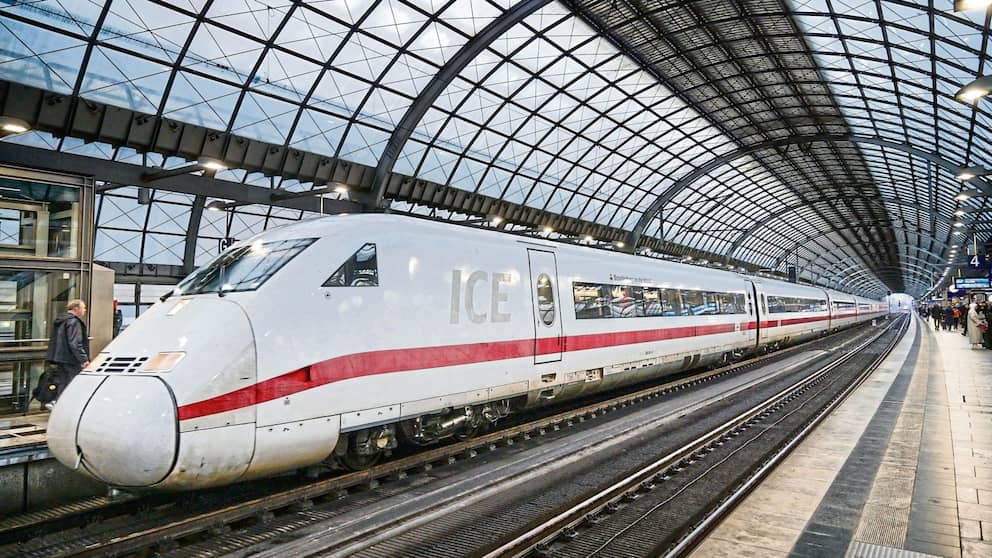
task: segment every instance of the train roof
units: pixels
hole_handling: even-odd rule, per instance
[[[859,300],[863,302],[880,302],[849,294],[814,286],[798,284],[772,278],[758,277],[731,271],[695,266],[688,264],[618,252],[606,251],[594,248],[546,239],[516,235],[502,231],[485,229],[403,215],[376,213],[347,215],[332,215],[303,220],[259,233],[244,242],[250,242],[259,237],[275,239],[315,236],[323,237],[338,230],[343,232],[351,228],[371,226],[401,232],[405,230],[438,231],[449,235],[452,226],[460,226],[459,236],[462,240],[477,238],[481,240],[507,239],[525,244],[552,248],[561,253],[573,253],[577,255],[602,257],[606,254],[621,259],[642,263],[647,259],[660,266],[676,270],[692,269],[694,273],[704,269],[709,277],[733,278],[747,280],[759,285],[763,285],[779,294],[795,296],[821,296],[826,293],[841,300]]]

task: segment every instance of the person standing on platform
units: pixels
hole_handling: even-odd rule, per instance
[[[55,400],[45,405],[47,409],[51,410],[64,389],[79,373],[82,369],[89,365],[89,339],[86,325],[83,321],[86,311],[86,306],[83,300],[73,299],[66,304],[67,312],[57,317],[53,326],[48,348],[47,361],[57,364],[57,370],[55,374],[55,381],[58,387]]]
[[[968,319],[970,307],[961,302],[958,308],[959,312],[959,316],[958,323],[961,326],[962,330],[961,336],[968,336]]]
[[[987,323],[982,315],[977,312],[977,303],[971,303],[967,316],[968,337],[972,350],[982,343],[983,328],[987,329]]]
[[[953,329],[955,324],[954,312],[954,308],[950,305],[943,308],[944,326],[944,330],[948,331]]]
[[[930,311],[930,316],[934,323],[935,330],[941,330],[942,314],[942,310],[939,304],[936,303],[931,306]]]
[[[987,324],[992,324],[992,305],[986,302],[980,303],[978,308],[979,314],[983,316]],[[983,346],[987,349],[992,349],[992,331],[987,326],[983,334]]]

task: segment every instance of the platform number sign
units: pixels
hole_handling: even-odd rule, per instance
[[[983,269],[987,267],[988,263],[988,257],[984,255],[976,255],[969,256],[968,265],[969,268],[978,269]]]

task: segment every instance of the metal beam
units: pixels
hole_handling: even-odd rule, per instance
[[[799,204],[786,207],[779,211],[770,214],[742,232],[738,238],[731,246],[724,258],[729,262],[737,251],[753,234],[789,213],[813,204],[834,202],[844,200],[855,200],[876,203],[887,203],[911,207],[929,215],[931,219],[947,223],[949,227],[954,221],[934,211],[925,209],[916,204],[904,201],[894,197],[884,196],[880,198],[866,199],[845,195],[837,195],[811,200],[809,204]]]
[[[312,197],[281,200],[271,200],[272,189],[191,174],[187,174],[157,180],[152,186],[142,183],[141,175],[149,170],[144,166],[90,157],[35,147],[4,143],[0,152],[0,162],[19,166],[44,169],[74,174],[92,176],[96,180],[123,185],[146,186],[165,191],[231,200],[246,204],[270,205],[318,213],[320,209],[320,200]],[[354,202],[337,200],[324,200],[324,209],[335,212],[358,212],[362,206]]]
[[[907,262],[901,262],[904,266],[884,266],[878,269],[889,270],[895,270],[899,271],[905,269],[903,267],[918,271],[914,276],[924,276],[941,275],[938,271],[926,265],[921,265],[917,263]],[[858,274],[864,272],[865,268],[850,267],[838,272],[838,274],[843,274],[844,277]],[[927,265],[928,262],[917,259],[915,260]],[[849,272],[854,271],[854,273]]]
[[[373,179],[373,190],[369,202],[374,207],[380,207],[394,166],[407,142],[426,113],[451,82],[480,54],[493,42],[514,26],[539,9],[550,3],[552,0],[522,0],[491,22],[470,40],[436,73],[410,106],[394,130],[378,162]]]
[[[175,265],[106,261],[97,260],[95,263],[114,270],[115,274],[114,281],[120,284],[133,284],[137,283],[146,284],[171,285],[177,284],[185,275],[182,266]]]
[[[199,230],[203,211],[205,206],[206,196],[202,195],[196,195],[193,201],[186,233],[183,260],[183,274],[187,275],[192,272],[195,265],[196,247],[196,242],[199,235]]]
[[[928,264],[936,268],[946,267],[949,263],[939,255],[921,248],[916,248],[935,258],[939,262],[933,262],[917,256],[908,254],[900,254],[900,257]],[[849,263],[845,261],[836,261],[827,266],[817,265],[817,260],[813,260],[808,263],[816,265],[826,272],[830,272],[842,265]],[[860,264],[838,270],[838,273],[842,273],[858,267],[864,267]]]
[[[841,231],[864,228],[869,226],[881,224],[878,222],[870,222],[868,223],[857,223],[834,227],[826,231],[819,231],[815,234],[804,237],[787,250],[780,258],[776,260],[774,267],[776,268],[786,261],[792,254],[806,243],[818,238]],[[913,234],[931,239],[942,247],[947,247],[949,243],[940,241],[936,238],[917,230],[894,225],[886,225],[889,229],[901,231],[909,234]]]
[[[953,173],[957,171],[961,166],[932,153],[908,145],[869,136],[853,135],[819,135],[795,136],[761,143],[734,151],[728,154],[716,157],[697,167],[691,172],[675,182],[661,194],[641,216],[630,235],[628,245],[631,251],[635,250],[640,239],[649,224],[674,197],[697,180],[714,171],[739,159],[761,151],[794,145],[813,143],[836,143],[845,142],[875,145],[900,151],[925,159]],[[969,183],[987,193],[992,195],[992,185],[987,180],[976,178]]]
[[[933,281],[933,278],[941,275],[939,269],[947,264],[937,264],[916,256],[909,255],[904,257],[909,261],[901,261],[902,266],[884,266],[877,269],[882,270],[893,270],[902,271],[908,268],[915,271],[908,276],[911,280],[918,277],[923,278],[927,278]],[[865,271],[869,271],[860,264],[851,265],[834,272],[838,265],[848,262],[835,262],[829,266],[818,266],[824,272],[817,275],[818,278],[823,278],[838,285],[842,283],[837,276],[848,274],[853,270],[858,270],[857,273],[861,273]],[[880,280],[873,275],[872,277],[877,283],[882,284]]]
[[[872,272],[866,269],[860,269],[838,280],[838,284],[850,287],[861,286],[873,282],[874,277],[870,275]],[[892,266],[887,266],[883,269],[899,269]]]

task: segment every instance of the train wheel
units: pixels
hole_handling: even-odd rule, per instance
[[[378,452],[368,455],[363,455],[358,453],[354,450],[354,446],[350,446],[345,454],[339,458],[342,465],[349,470],[354,471],[361,471],[372,467],[378,463],[382,456],[382,452]]]
[[[481,424],[477,424],[473,426],[468,426],[456,432],[453,437],[460,441],[464,441],[478,436],[484,429],[485,425]]]
[[[339,462],[346,468],[353,471],[365,470],[375,465],[381,458],[386,451],[397,446],[393,431],[389,426],[377,429],[366,429],[350,434],[347,439],[347,448],[338,457]]]

